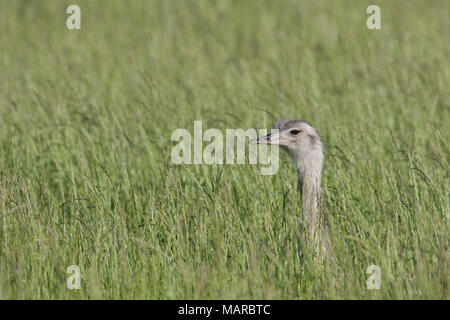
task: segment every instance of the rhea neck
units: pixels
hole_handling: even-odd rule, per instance
[[[299,183],[300,194],[303,201],[303,207],[312,205],[317,206],[319,197],[321,192],[320,184],[324,158],[322,146],[317,144],[316,148],[312,148],[304,149],[300,147],[298,148],[289,148],[288,153],[297,171]]]

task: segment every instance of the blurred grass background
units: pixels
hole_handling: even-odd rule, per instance
[[[52,1],[0,0],[0,299],[80,298],[137,299],[209,298],[302,299],[439,299],[449,299],[449,198],[450,4],[447,0],[423,1],[186,1]],[[174,166],[170,161],[172,131],[177,128],[193,129],[193,120],[203,120],[203,128],[270,128],[274,120],[288,117],[307,119],[319,130],[327,146],[323,180],[324,204],[336,257],[317,269],[310,255],[299,256],[298,227],[301,207],[295,187],[295,171],[283,153],[281,168],[276,176],[260,176],[258,166]],[[366,29],[366,7],[372,3],[381,7],[382,31]],[[81,7],[81,30],[66,29],[66,7],[72,3]],[[81,290],[66,289],[66,268],[73,263],[81,267]],[[381,267],[381,290],[366,290],[367,266],[374,264]],[[285,207],[283,211],[283,193],[290,189]]]

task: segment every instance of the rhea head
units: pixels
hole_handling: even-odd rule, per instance
[[[316,129],[310,125],[307,121],[294,119],[286,119],[275,122],[273,126],[275,132],[248,142],[255,144],[267,144],[278,145],[287,152],[297,169],[299,174],[303,177],[314,176],[319,179],[319,184],[324,160],[322,139]]]

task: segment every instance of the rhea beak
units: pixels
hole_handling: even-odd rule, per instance
[[[279,133],[272,133],[265,136],[259,138],[253,139],[248,142],[251,144],[274,144],[278,145],[279,143]]]

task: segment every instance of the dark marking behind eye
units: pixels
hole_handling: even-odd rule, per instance
[[[316,142],[317,138],[316,137],[312,135],[308,135],[310,140],[310,144],[312,148],[314,145],[315,145],[317,141]]]

